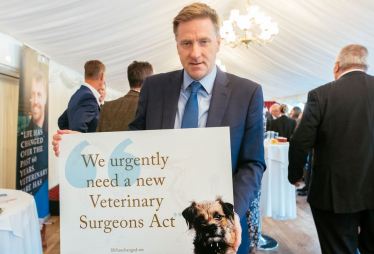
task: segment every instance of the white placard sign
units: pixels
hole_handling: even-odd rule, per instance
[[[217,196],[221,196],[224,202],[233,203],[232,178],[229,127],[174,130],[139,131],[79,134],[64,135],[60,144],[59,168],[60,172],[60,212],[61,254],[88,253],[92,254],[121,253],[169,253],[188,254],[193,253],[194,247],[193,241],[195,234],[194,230],[189,230],[182,212],[191,205],[191,201],[201,202],[208,201],[215,201]]]

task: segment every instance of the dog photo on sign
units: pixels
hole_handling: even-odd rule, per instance
[[[190,206],[185,209],[182,214],[185,219],[189,229],[195,231],[195,236],[193,241],[195,254],[234,254],[236,253],[233,247],[235,239],[234,212],[232,204],[223,202],[220,197],[213,201],[202,202],[200,203],[192,202]]]

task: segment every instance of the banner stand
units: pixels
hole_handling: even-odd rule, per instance
[[[50,216],[49,211],[48,164],[48,96],[49,74],[49,58],[24,45],[22,54],[20,72],[19,101],[17,135],[17,161],[16,184],[16,189],[26,192],[34,196],[37,208],[38,216],[40,219],[40,223],[44,223]]]

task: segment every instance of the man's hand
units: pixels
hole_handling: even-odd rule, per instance
[[[55,152],[55,156],[58,157],[59,157],[60,152],[59,149],[59,140],[63,139],[62,138],[61,135],[66,134],[75,134],[80,133],[80,132],[68,130],[57,130],[57,133],[53,135],[53,142],[52,140],[53,149]]]
[[[293,184],[294,186],[299,187],[301,182],[302,182],[302,179],[299,180],[299,181]]]
[[[235,218],[234,222],[235,226],[235,231],[236,237],[233,248],[234,248],[235,252],[237,252],[241,243],[242,239],[241,238],[242,230],[240,222],[240,220],[239,216],[235,213],[234,219]]]

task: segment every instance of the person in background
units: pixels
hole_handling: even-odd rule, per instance
[[[280,113],[280,105],[277,103],[273,104],[270,108],[270,112],[273,118],[273,120],[277,119],[281,116]]]
[[[284,137],[288,140],[289,140],[295,129],[296,125],[296,121],[286,116],[288,112],[288,108],[286,104],[282,104],[279,108],[281,116],[281,117],[272,121],[270,129],[271,130],[275,132],[278,132],[280,137]]]
[[[268,111],[267,107],[264,105],[263,111],[264,117],[264,132],[266,132],[270,127],[271,122],[273,117],[272,116]]]
[[[275,103],[270,108],[270,113],[267,117],[266,115],[266,130],[270,130],[272,121],[280,117],[279,104]]]
[[[308,201],[310,205],[320,242],[322,253],[356,254],[358,248],[361,253],[374,253],[374,135],[374,77],[366,73],[368,68],[368,50],[360,45],[349,45],[341,49],[337,57],[333,71],[335,81],[319,87],[309,92],[307,104],[300,124],[290,141],[288,177],[290,183],[298,186],[303,173],[302,168],[305,164],[309,151],[314,148],[313,170],[308,195]],[[360,233],[357,231],[360,225]]]
[[[71,98],[68,104],[68,108],[64,112],[58,119],[58,125],[61,130],[70,130],[82,132],[95,132],[98,124],[100,114],[99,99],[101,95],[98,91],[104,86],[105,72],[105,65],[97,60],[92,60],[85,63],[85,82],[74,94]]]
[[[295,120],[299,118],[298,117],[302,111],[300,108],[301,107],[295,107],[291,110],[290,117]]]
[[[104,104],[104,102],[106,94],[106,83],[104,80],[104,84],[98,91],[100,95],[99,101],[100,107],[101,109]]]
[[[144,81],[146,77],[154,74],[153,68],[151,64],[147,62],[141,62],[135,61],[129,65],[127,70],[127,74],[130,87],[130,90],[125,96],[113,101],[107,102],[105,104],[101,109],[99,123],[96,131],[99,132],[124,131],[128,131],[128,126],[135,118],[136,111],[138,106],[139,96],[140,91]]]

